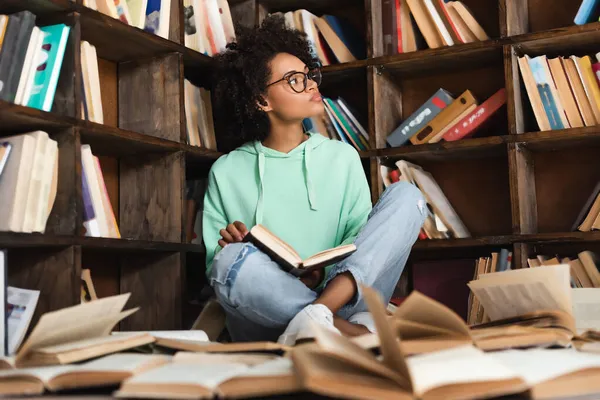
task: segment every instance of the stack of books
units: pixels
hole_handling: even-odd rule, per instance
[[[332,139],[339,140],[351,145],[359,151],[363,151],[369,149],[369,135],[365,129],[355,116],[355,114],[349,105],[340,97],[335,100],[324,96],[323,101],[325,110],[323,114],[317,117],[309,118],[303,121],[304,130],[321,133],[323,135]]]
[[[454,141],[473,136],[489,121],[492,116],[506,104],[506,90],[502,88],[489,98],[480,104],[472,92],[467,90],[457,97],[441,87],[437,92],[432,95],[423,105],[401,123],[387,138],[387,143],[393,147],[401,146],[409,142],[415,145],[430,143],[436,143],[442,140],[449,141]]]
[[[82,193],[84,209],[84,224],[86,236],[96,237],[117,238],[121,237],[114,213],[106,187],[100,163],[98,157],[94,156],[89,145],[81,145],[82,172]]]
[[[532,58],[526,55],[518,58],[521,75],[540,131],[571,128],[596,125],[600,123],[600,87],[596,72],[600,70],[600,63],[592,61],[590,56],[579,56],[547,58],[546,54]]]
[[[0,15],[0,100],[31,107],[46,111],[51,110],[69,35],[70,27],[62,24],[39,27],[35,26],[36,16],[27,10],[13,14],[7,15]]]
[[[189,48],[210,56],[225,50],[226,44],[233,41],[236,37],[233,23],[228,2],[227,0],[184,0],[185,46]]]
[[[305,33],[311,45],[314,56],[318,57],[321,65],[325,66],[337,63],[344,63],[366,58],[366,45],[364,39],[356,29],[350,24],[344,20],[334,15],[323,15],[319,17],[304,9],[280,13],[273,13],[285,18],[286,24],[289,28],[298,30]]]
[[[211,99],[210,91],[201,87],[196,86],[186,79],[184,85],[186,124],[186,128],[188,144],[213,150],[217,149]]]
[[[572,258],[555,255],[551,257],[543,255],[538,255],[534,258],[528,258],[528,266],[532,268],[562,264],[567,264],[570,266],[571,278],[570,282],[572,288],[600,288],[600,273],[598,269],[600,266],[599,258],[593,251],[585,250],[577,253],[576,257]]]
[[[572,231],[578,230],[584,232],[589,232],[593,230],[600,230],[600,182],[598,182],[580,212],[572,227]]]
[[[36,131],[28,133],[0,138],[0,205],[0,231],[23,232],[44,232],[51,211],[57,194],[58,166],[58,146],[56,141],[50,138],[45,131]]]
[[[395,168],[385,166],[381,166],[381,174],[385,188],[398,181],[405,181],[415,185],[421,190],[428,204],[428,215],[423,226],[419,239],[436,239],[465,238],[471,236],[469,231],[458,215],[431,174],[419,166],[413,163],[403,160],[401,160],[395,163]]]
[[[427,48],[436,48],[463,43],[488,40],[489,38],[482,26],[478,23],[472,13],[462,1],[435,0],[381,0],[384,55],[390,55],[410,52]]]

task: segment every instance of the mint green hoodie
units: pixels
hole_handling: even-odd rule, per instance
[[[319,252],[343,244],[352,243],[365,223],[371,210],[370,191],[359,155],[353,147],[340,141],[331,140],[319,134],[309,133],[310,137],[287,154],[265,147],[258,141],[251,142],[219,158],[210,169],[207,192],[204,199],[203,222],[203,238],[207,251],[207,276],[209,276],[215,254],[222,249],[217,243],[221,237],[219,231],[234,221],[242,221],[249,229],[256,224],[262,224],[293,247],[303,259]]]

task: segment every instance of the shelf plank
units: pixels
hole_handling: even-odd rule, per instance
[[[29,107],[22,106],[10,103],[4,101],[0,101],[0,121],[3,121],[0,125],[0,132],[12,134],[26,132],[41,129],[50,132],[54,132],[65,129],[76,123],[75,119],[50,112],[47,112]]]
[[[51,235],[36,233],[24,233],[0,232],[0,248],[13,248],[36,247],[64,247],[71,246],[73,242],[73,237],[65,235]]]
[[[545,54],[551,57],[562,55],[568,55],[584,53],[595,54],[597,51],[597,45],[600,39],[600,22],[595,22],[582,25],[576,25],[514,36],[509,38],[518,52],[534,56]]]
[[[554,151],[577,147],[600,146],[600,126],[590,126],[592,127],[573,128],[558,130],[531,132],[515,135],[513,139],[516,141],[525,143],[526,147],[534,151]]]
[[[0,13],[5,14],[9,14],[23,10],[27,10],[37,15],[41,15],[51,13],[70,10],[74,8],[76,2],[68,0],[2,0],[0,7]]]
[[[534,243],[542,243],[546,244],[551,243],[583,243],[600,242],[600,231],[584,232],[575,231],[577,232],[540,233],[525,235],[519,235],[514,238],[519,242]]]

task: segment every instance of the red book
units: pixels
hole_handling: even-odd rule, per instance
[[[444,134],[443,139],[447,141],[456,141],[473,135],[478,128],[485,122],[506,103],[506,90],[502,88],[475,109],[468,115],[458,122]]]

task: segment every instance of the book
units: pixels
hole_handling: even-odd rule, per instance
[[[353,244],[338,246],[334,248],[323,251],[304,259],[288,244],[271,232],[265,226],[258,224],[251,229],[243,240],[254,244],[276,261],[283,270],[295,276],[300,277],[311,271],[339,262],[349,256],[356,251],[356,246]]]

